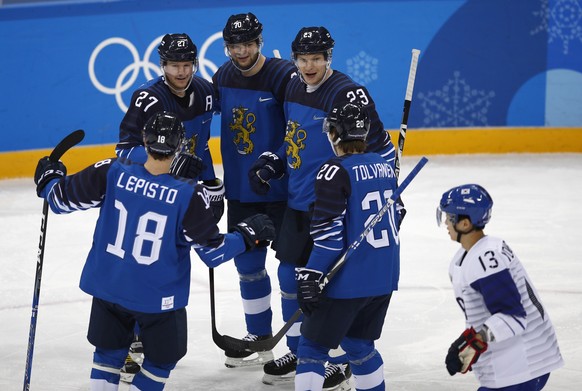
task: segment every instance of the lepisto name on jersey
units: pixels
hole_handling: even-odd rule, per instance
[[[118,179],[116,186],[123,189],[137,194],[141,194],[149,198],[157,199],[172,205],[175,201],[178,193],[178,189],[172,189],[158,183],[152,183],[144,179],[136,177],[132,175],[126,176],[126,174],[122,172]]]

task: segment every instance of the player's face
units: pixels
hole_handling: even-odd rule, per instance
[[[251,68],[256,62],[260,52],[259,47],[256,40],[252,41],[238,44],[231,44],[226,46],[228,53],[230,57],[240,69],[244,69],[243,70]]]
[[[314,54],[300,54],[296,55],[295,63],[302,77],[306,84],[316,86],[322,81],[326,74],[328,62],[323,53],[316,53]]]
[[[448,233],[451,240],[456,241],[457,236],[457,232],[455,231],[454,216],[452,215],[446,214],[445,223],[447,230]]]
[[[193,74],[193,62],[176,62],[168,61],[164,68],[165,77],[167,82],[173,87],[178,90],[182,90],[186,88],[190,82]]]

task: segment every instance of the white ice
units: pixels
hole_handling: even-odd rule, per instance
[[[582,154],[517,154],[510,155],[433,156],[403,196],[408,212],[401,231],[402,255],[400,289],[394,296],[386,319],[383,335],[376,345],[385,360],[384,370],[388,389],[405,391],[476,390],[478,386],[473,374],[449,376],[444,367],[444,357],[450,344],[464,328],[464,317],[454,300],[447,273],[449,262],[457,246],[435,222],[435,208],[442,193],[451,187],[465,183],[479,183],[489,190],[495,202],[491,224],[487,225],[486,233],[504,238],[524,263],[556,328],[566,367],[552,373],[545,391],[579,391],[582,377],[582,261],[578,245],[582,245]],[[90,245],[97,209],[63,216],[49,215],[38,320],[32,370],[31,391],[88,390],[93,348],[85,339],[91,299],[78,288],[80,272]],[[42,203],[36,196],[32,179],[0,180],[0,390],[22,390],[29,331]],[[188,353],[178,364],[166,386],[166,390],[271,390],[275,388],[261,383],[262,368],[226,369],[223,354],[211,340],[208,271],[193,252],[193,264],[190,303],[188,307],[189,336]],[[245,334],[237,276],[233,263],[227,263],[216,269],[218,331],[238,338]],[[274,331],[282,326],[276,270],[277,262],[270,251],[268,267],[273,284]],[[402,175],[406,175],[419,158],[411,155],[403,160]],[[283,341],[274,349],[277,357],[287,352]],[[292,390],[291,385],[279,389]]]

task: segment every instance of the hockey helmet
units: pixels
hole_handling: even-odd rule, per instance
[[[223,37],[225,44],[230,45],[238,44],[253,41],[258,39],[260,44],[262,40],[262,33],[263,27],[256,16],[251,12],[244,14],[238,14],[230,16],[223,30]]]
[[[333,127],[338,135],[339,141],[351,141],[358,140],[365,141],[370,128],[370,119],[368,114],[364,107],[358,103],[347,103],[335,106],[324,120],[323,127],[324,132],[328,133]]]
[[[492,211],[493,201],[490,195],[482,186],[475,184],[467,184],[452,188],[442,195],[439,206],[437,209],[437,224],[440,225],[445,222],[445,218],[449,218],[454,225],[459,221],[459,216],[464,216],[468,217],[475,228],[482,229],[490,220]]]
[[[181,146],[185,136],[185,130],[183,124],[174,113],[163,111],[155,114],[148,119],[143,129],[144,141],[147,152],[165,156],[173,155]]]
[[[320,26],[321,27],[305,27],[300,30],[293,41],[291,47],[294,58],[296,54],[303,54],[324,53],[328,56],[330,56],[335,43],[328,30],[324,27]]]
[[[161,42],[158,47],[158,52],[161,61],[166,62],[166,61],[181,62],[193,62],[197,67],[197,47],[186,33],[181,33],[179,34],[167,34],[163,37]]]

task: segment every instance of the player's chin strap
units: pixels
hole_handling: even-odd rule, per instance
[[[461,237],[464,233],[465,235],[477,230],[477,228],[473,225],[471,225],[471,229],[465,232],[459,231],[456,226],[456,223],[453,228],[457,234],[457,236],[456,241],[460,243],[461,243]],[[457,223],[458,225],[458,222]]]

